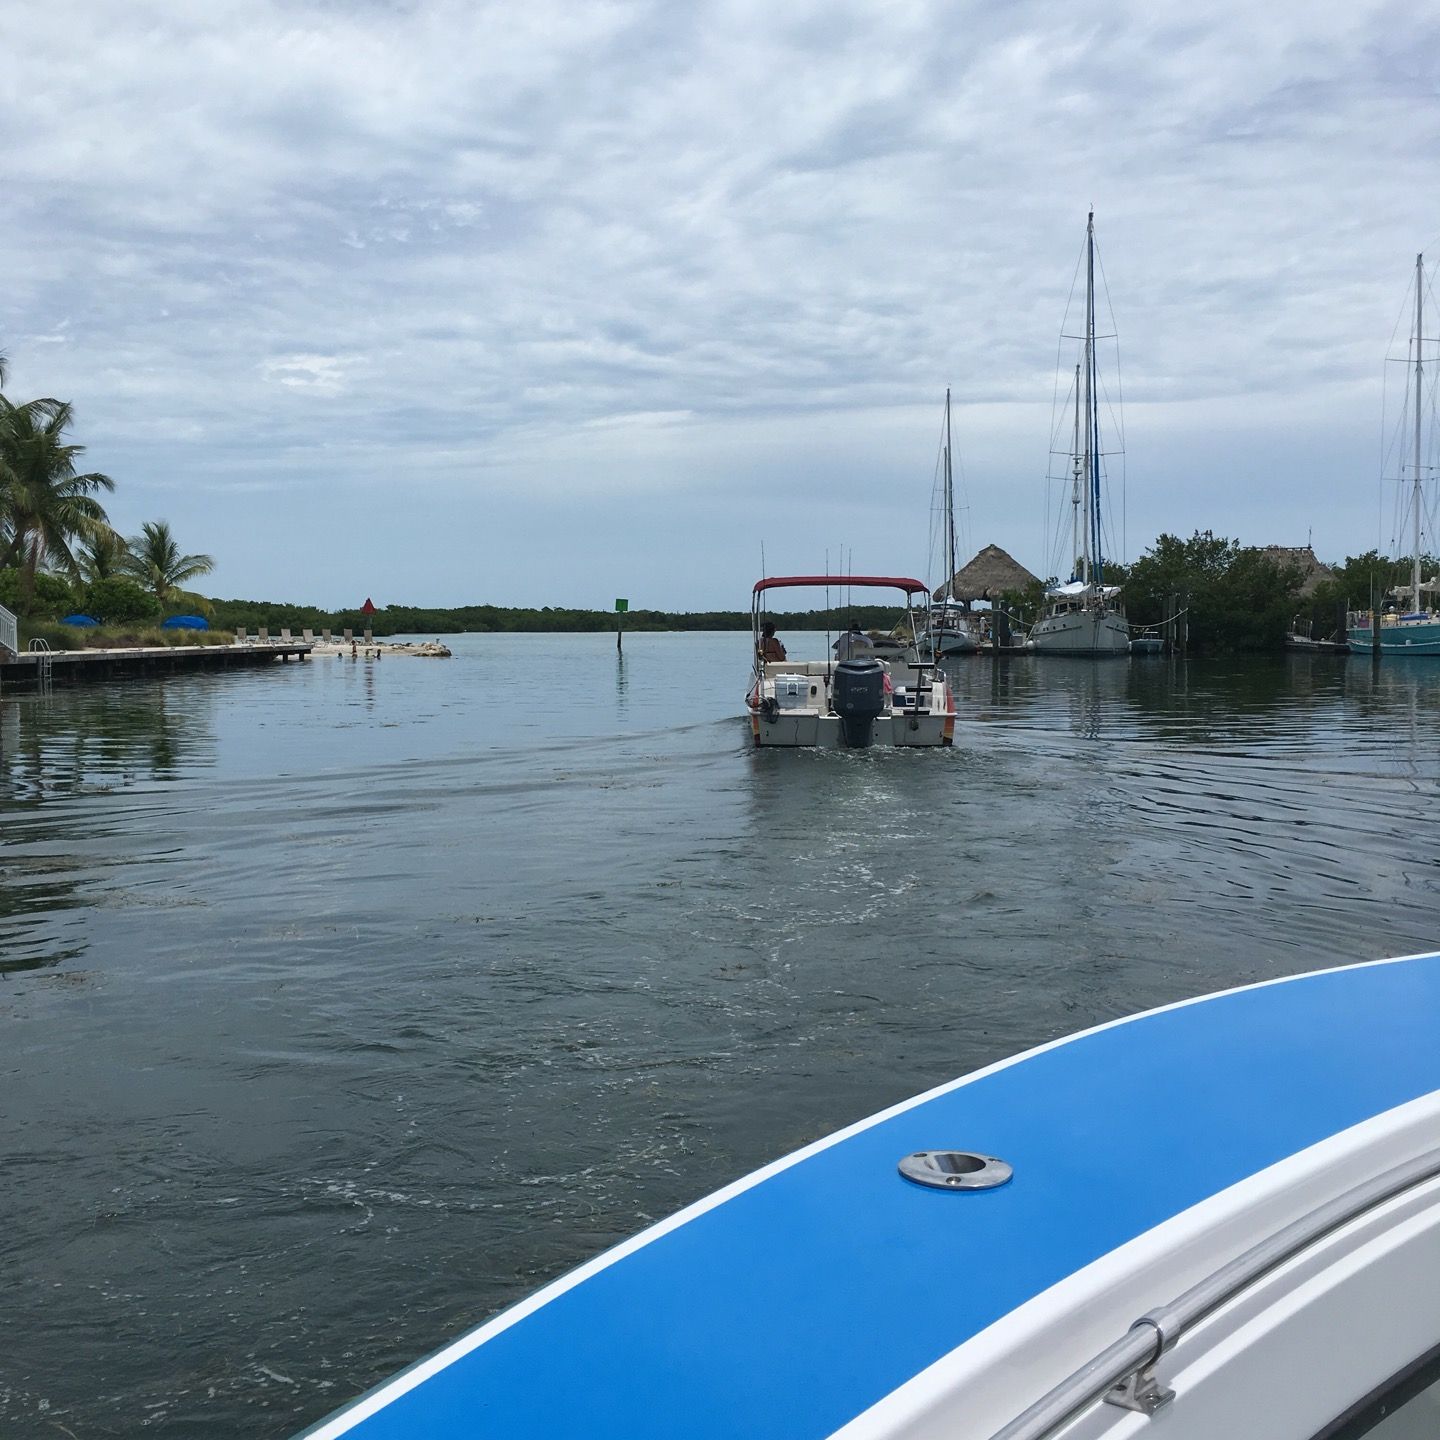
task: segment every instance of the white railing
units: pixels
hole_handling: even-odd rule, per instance
[[[8,650],[14,654],[19,654],[18,635],[18,624],[16,616],[0,605],[0,651]]]
[[[1393,1198],[1440,1175],[1440,1150],[1434,1150],[1368,1179],[1275,1232],[1171,1301],[1136,1319],[1127,1333],[995,1434],[990,1440],[1043,1440],[1099,1400],[1150,1415],[1175,1397],[1155,1378],[1154,1367],[1181,1334],[1287,1262],[1348,1223]]]

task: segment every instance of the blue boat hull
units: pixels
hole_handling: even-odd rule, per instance
[[[497,1440],[579,1433],[591,1440],[732,1440],[822,1440],[865,1414],[1044,1295],[1307,1151],[1440,1091],[1440,954],[1323,972],[1179,1004],[1062,1040],[920,1096],[759,1171],[597,1258],[306,1433],[318,1440],[352,1434],[367,1440]],[[898,1176],[901,1157],[939,1146],[1001,1156],[1015,1171],[1004,1187],[965,1195],[925,1189]]]

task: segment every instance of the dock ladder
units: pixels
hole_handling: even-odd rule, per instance
[[[52,683],[53,655],[49,643],[43,638],[36,637],[30,640],[28,649],[37,656],[35,673],[38,688],[43,691],[49,691]]]

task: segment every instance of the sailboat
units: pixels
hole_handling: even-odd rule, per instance
[[[1095,253],[1093,211],[1088,215],[1086,245],[1086,325],[1082,361],[1076,368],[1072,490],[1075,572],[1069,582],[1047,588],[1043,613],[1030,630],[1026,646],[1037,653],[1097,657],[1129,653],[1129,629],[1119,597],[1119,587],[1104,584],[1103,531],[1101,511],[1101,461],[1095,321]]]
[[[928,634],[930,652],[936,660],[977,652],[979,646],[977,618],[954,594],[954,579],[957,568],[955,506],[951,430],[951,392],[947,386],[945,402],[945,434],[943,450],[943,528],[941,544],[945,581],[936,593]]]
[[[1413,467],[1406,518],[1412,531],[1410,586],[1399,586],[1378,609],[1350,612],[1347,623],[1351,650],[1362,653],[1398,654],[1440,656],[1440,613],[1433,603],[1440,590],[1440,576],[1424,582],[1421,575],[1424,508],[1423,473],[1424,392],[1423,327],[1424,268],[1423,253],[1416,256],[1416,297],[1414,331],[1412,339],[1413,385],[1407,391],[1407,408],[1413,406]]]

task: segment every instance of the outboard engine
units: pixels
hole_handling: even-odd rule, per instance
[[[883,664],[875,659],[851,659],[836,664],[832,680],[832,701],[834,710],[840,718],[844,743],[851,748],[864,748],[871,744],[874,720],[885,710],[884,680],[885,672]]]

